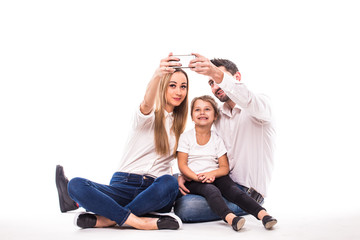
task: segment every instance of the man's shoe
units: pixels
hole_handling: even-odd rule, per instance
[[[72,200],[68,194],[68,184],[69,180],[65,177],[63,167],[57,164],[56,169],[56,185],[58,193],[61,212],[65,212],[77,209],[79,208],[76,202]]]
[[[168,229],[172,230],[176,230],[182,227],[182,222],[180,218],[176,215],[172,213],[163,213],[151,212],[149,217],[153,217],[150,215],[154,215],[159,218],[157,222],[157,226],[159,230]]]
[[[245,218],[241,217],[242,216],[238,216],[234,218],[232,222],[232,228],[236,231],[238,231],[244,226],[245,222]]]
[[[265,228],[269,230],[270,229],[277,223],[277,220],[272,217],[273,216],[267,215],[263,217],[262,222]]]
[[[75,225],[81,228],[91,228],[95,227],[97,220],[97,219],[96,215],[89,213],[84,212],[80,212],[75,215],[74,222]]]

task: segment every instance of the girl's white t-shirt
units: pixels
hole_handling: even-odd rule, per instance
[[[200,173],[207,172],[215,170],[219,168],[218,158],[227,153],[223,140],[213,131],[211,131],[211,136],[208,142],[204,145],[199,145],[196,140],[196,134],[195,129],[191,129],[182,134],[180,137],[177,150],[179,152],[183,152],[188,154],[188,166],[191,170],[197,174]]]

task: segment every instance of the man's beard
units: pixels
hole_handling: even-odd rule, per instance
[[[221,97],[219,96],[218,96],[217,92],[223,89],[219,89],[216,93],[215,96],[222,102],[226,102],[231,99],[224,93]]]

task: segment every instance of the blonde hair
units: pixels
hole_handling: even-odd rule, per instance
[[[191,105],[191,118],[193,113],[195,103],[197,100],[201,100],[207,102],[209,102],[212,106],[214,110],[214,117],[216,117],[220,114],[219,113],[218,105],[214,98],[208,95],[204,95],[202,96],[196,97],[192,100]]]
[[[155,147],[156,153],[162,156],[166,155],[170,153],[170,148],[166,130],[164,125],[165,123],[165,118],[164,111],[166,104],[166,94],[169,82],[174,73],[178,72],[180,72],[184,74],[187,80],[187,92],[185,97],[182,103],[174,108],[173,113],[174,120],[172,125],[171,130],[175,135],[176,139],[175,147],[173,153],[175,156],[176,152],[179,138],[181,134],[185,129],[187,119],[188,107],[188,97],[189,81],[186,72],[181,69],[177,69],[173,74],[166,74],[161,80],[159,86],[158,94],[156,98],[155,119],[154,139],[155,143]]]

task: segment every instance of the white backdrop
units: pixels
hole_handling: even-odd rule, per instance
[[[277,136],[276,166],[267,204],[278,211],[289,211],[287,207],[294,205],[299,212],[324,205],[323,210],[355,209],[350,203],[359,198],[358,183],[359,140],[360,128],[358,82],[360,61],[359,10],[354,1],[232,1],[228,0],[216,1],[141,1],[0,1],[0,153],[1,217],[30,210],[59,211],[54,178],[56,164],[62,164],[68,177],[82,176],[106,184],[118,166],[128,131],[132,113],[140,104],[147,84],[160,60],[170,52],[181,54],[197,52],[210,58],[216,57],[232,59],[238,65],[244,82],[252,91],[269,95],[277,121]],[[190,97],[211,93],[205,77],[190,72]]]

